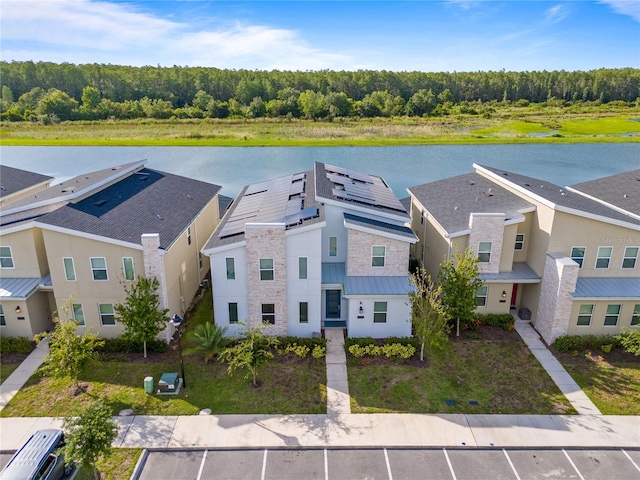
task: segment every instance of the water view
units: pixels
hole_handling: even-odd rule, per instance
[[[359,147],[98,147],[0,147],[2,164],[53,176],[60,181],[78,174],[138,160],[147,159],[147,167],[219,184],[223,187],[222,193],[234,197],[244,185],[287,174],[312,168],[315,160],[383,176],[399,198],[405,197],[407,187],[473,171],[473,162],[496,167],[535,177],[564,186],[630,170],[640,168],[640,144],[610,144],[535,145],[469,145],[447,146]]]

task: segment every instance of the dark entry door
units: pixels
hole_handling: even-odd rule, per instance
[[[518,284],[513,284],[511,299],[511,303],[510,305],[511,307],[515,307],[516,305],[517,294],[518,288]]]
[[[330,319],[340,318],[341,291],[342,290],[326,290],[326,318],[332,318]]]

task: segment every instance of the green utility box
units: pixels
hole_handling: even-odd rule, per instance
[[[146,376],[144,380],[144,387],[145,393],[150,394],[152,394],[154,389],[154,382],[153,377],[149,376]]]
[[[178,387],[179,383],[179,373],[163,373],[159,381],[158,386],[160,393],[171,393],[175,392]]]

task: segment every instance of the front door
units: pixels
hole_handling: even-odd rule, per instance
[[[331,319],[335,319],[340,318],[341,314],[340,312],[341,296],[341,290],[326,290],[326,318]]]
[[[516,306],[517,294],[518,288],[518,284],[513,284],[511,299],[511,303],[510,305],[511,307],[515,307]]]

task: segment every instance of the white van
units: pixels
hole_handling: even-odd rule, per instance
[[[0,474],[0,480],[59,480],[73,471],[73,465],[65,466],[64,457],[58,450],[64,445],[64,436],[62,430],[49,429],[35,432],[15,454]]]

